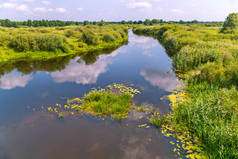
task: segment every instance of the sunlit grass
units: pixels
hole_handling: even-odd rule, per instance
[[[61,56],[65,56],[75,54],[86,54],[90,52],[100,51],[117,48],[127,41],[128,37],[128,27],[125,25],[116,25],[94,26],[81,26],[59,27],[48,27],[30,28],[26,27],[22,28],[4,28],[0,27],[0,55],[1,57],[0,62],[5,62],[11,60],[16,60],[24,58],[37,59],[47,59],[56,57]]]
[[[142,93],[140,91],[131,87],[127,86],[123,84],[116,84],[115,82],[115,84],[107,86],[106,88],[98,89],[94,89],[92,90],[81,98],[76,98],[68,100],[66,105],[62,106],[58,104],[57,103],[55,107],[48,107],[48,111],[50,112],[54,112],[60,115],[57,116],[61,116],[63,115],[58,113],[67,112],[71,112],[87,114],[94,116],[100,117],[101,118],[105,118],[109,116],[112,118],[121,119],[126,118],[131,109],[135,109],[135,105],[134,107],[132,100],[134,96],[134,95]],[[143,111],[147,110],[146,109],[146,108],[138,108],[138,110]]]

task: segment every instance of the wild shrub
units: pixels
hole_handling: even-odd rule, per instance
[[[234,34],[238,33],[238,13],[231,13],[226,19],[226,21],[225,21],[222,29],[221,30],[222,33],[236,33]]]
[[[100,40],[99,36],[92,32],[88,31],[86,32],[84,32],[83,35],[83,40],[86,44],[91,45],[96,45],[100,44]]]
[[[107,42],[111,42],[115,40],[116,39],[113,34],[107,33],[103,35],[103,41]]]
[[[9,44],[9,46],[17,50],[18,51],[51,51],[55,52],[55,51],[59,50],[63,52],[67,52],[66,39],[62,37],[57,35],[46,34],[38,34],[40,35],[32,34],[19,34],[21,35],[14,36],[11,40]]]

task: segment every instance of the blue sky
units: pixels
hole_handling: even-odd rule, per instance
[[[80,21],[87,20],[94,20],[119,21],[124,19],[127,20],[143,20],[147,18],[150,19],[157,18],[155,19],[176,20],[194,20],[194,19],[206,21],[223,21],[228,14],[232,12],[238,12],[238,0],[0,0],[0,19],[4,19],[7,18],[13,20],[42,19],[76,20]]]

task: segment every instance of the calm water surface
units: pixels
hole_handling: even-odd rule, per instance
[[[68,116],[62,120],[58,120],[55,114],[39,111],[42,106],[48,106],[57,103],[65,103],[67,98],[80,97],[85,93],[89,92],[92,88],[103,87],[115,82],[119,82],[135,84],[135,87],[142,90],[143,94],[135,97],[135,103],[139,105],[153,105],[160,110],[161,114],[169,111],[168,101],[161,101],[160,98],[169,94],[169,90],[175,87],[177,83],[176,77],[171,70],[172,66],[171,62],[164,49],[157,41],[151,38],[137,36],[130,32],[129,43],[110,53],[99,55],[92,54],[87,56],[79,57],[70,57],[38,62],[24,62],[10,63],[0,67],[0,159],[169,159],[176,158],[167,140],[160,132],[152,128],[148,129],[138,128],[138,122],[132,117],[122,121],[113,120],[97,120],[87,116],[82,117],[78,116]]]

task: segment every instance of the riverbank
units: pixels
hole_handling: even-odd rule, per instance
[[[173,67],[178,76],[184,80],[186,84],[177,92],[170,96],[172,112],[170,114],[170,125],[172,126],[176,133],[181,134],[181,132],[188,132],[192,138],[192,141],[200,145],[204,151],[201,153],[204,158],[238,158],[238,103],[237,80],[238,75],[237,71],[238,65],[238,58],[237,54],[238,50],[237,43],[237,34],[225,34],[219,33],[219,28],[215,28],[196,25],[187,26],[183,25],[164,25],[162,26],[151,26],[147,27],[143,26],[138,26],[133,29],[134,33],[141,35],[151,36],[159,40],[162,45],[166,48],[168,54],[173,60]],[[183,95],[182,99],[179,97],[182,93]]]
[[[84,55],[91,52],[97,52],[115,49],[126,43],[128,39],[128,27],[121,25],[107,25],[103,26],[81,26],[59,27],[45,27],[33,28],[29,27],[19,28],[8,28],[0,27],[0,57],[1,55],[0,63],[11,61],[15,61],[23,59],[39,60],[41,59],[45,60],[50,59],[57,57],[62,57],[72,55]]]

